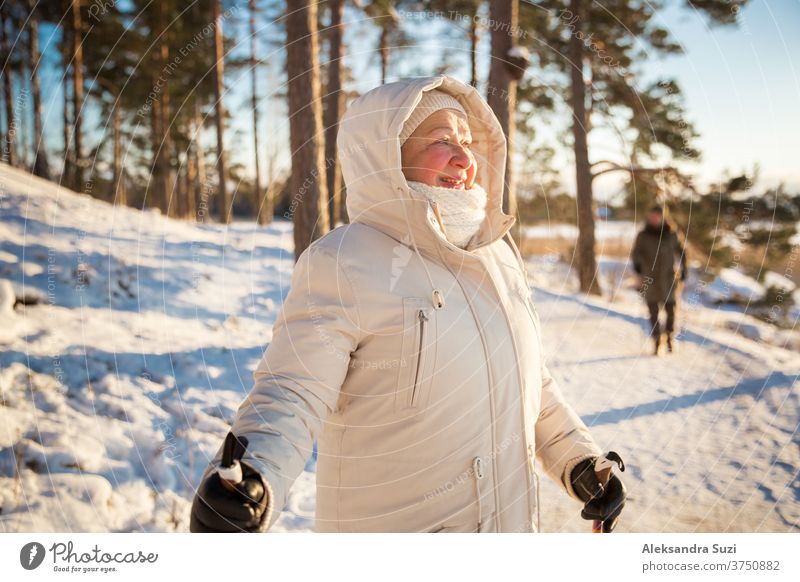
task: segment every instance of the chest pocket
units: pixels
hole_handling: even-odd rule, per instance
[[[395,395],[395,411],[404,416],[420,416],[428,405],[435,370],[437,345],[436,320],[434,310],[428,298],[406,297],[403,300],[403,319],[402,342],[398,379]]]

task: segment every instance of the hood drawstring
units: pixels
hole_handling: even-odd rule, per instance
[[[444,296],[441,290],[436,287],[427,265],[418,248],[415,238],[412,232],[407,205],[402,203],[405,218],[408,230],[415,253],[422,264],[431,288],[431,298],[434,309],[438,310],[444,308]],[[402,187],[398,185],[397,189],[402,199],[404,191]],[[430,202],[427,203],[430,207]]]
[[[481,533],[482,521],[482,504],[480,482],[484,476],[482,461],[481,456],[476,456],[473,460],[472,466],[477,498],[478,512],[478,520],[477,533]]]

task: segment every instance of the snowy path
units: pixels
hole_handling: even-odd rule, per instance
[[[0,165],[0,278],[41,295],[43,303],[0,314],[0,522],[0,531],[187,531],[191,494],[207,461],[221,443],[238,404],[252,385],[252,372],[267,343],[293,268],[291,225],[281,221],[264,230],[251,224],[193,225],[130,209],[117,209]],[[800,362],[796,354],[753,342],[713,324],[716,312],[700,305],[687,310],[689,326],[676,354],[656,359],[646,354],[643,311],[637,303],[589,304],[562,289],[556,277],[540,279],[534,267],[537,306],[543,320],[552,369],[567,396],[594,431],[603,447],[620,451],[630,468],[624,475],[632,496],[620,529],[638,531],[797,531],[800,518],[798,374]],[[308,462],[274,531],[308,531],[314,520],[314,462]],[[589,525],[578,517],[578,507],[543,477],[541,526],[544,531],[586,531]]]
[[[621,531],[797,531],[800,527],[800,436],[797,431],[800,414],[797,375],[800,371],[800,358],[779,349],[764,350],[731,334],[729,343],[709,339],[702,329],[690,324],[682,330],[675,353],[653,358],[646,335],[644,307],[635,315],[598,301],[586,303],[579,297],[536,290],[536,301],[543,321],[552,370],[565,393],[606,450],[618,450],[628,464],[624,477],[631,497],[620,526]],[[546,531],[586,531],[587,525],[577,515],[577,504],[559,494],[554,485],[543,480],[542,503],[542,528]]]

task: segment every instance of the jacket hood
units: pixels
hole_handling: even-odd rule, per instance
[[[473,141],[472,148],[477,164],[476,180],[487,192],[486,218],[465,251],[471,251],[496,241],[510,229],[516,219],[502,211],[502,202],[506,157],[506,140],[499,122],[491,109],[475,88],[449,76],[438,75],[427,77],[406,79],[377,87],[354,100],[340,121],[337,143],[343,178],[347,189],[346,208],[351,222],[367,224],[406,244],[411,243],[432,255],[443,250],[436,245],[444,245],[461,252],[462,250],[442,238],[431,223],[428,212],[429,201],[413,197],[402,170],[399,134],[404,124],[420,101],[424,91],[438,89],[455,97],[466,110]]]

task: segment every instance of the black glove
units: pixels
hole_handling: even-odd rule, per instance
[[[574,491],[585,504],[581,513],[582,518],[588,520],[600,520],[604,523],[602,531],[611,532],[616,526],[626,498],[626,489],[623,482],[616,475],[612,473],[606,485],[601,484],[595,471],[596,456],[582,461],[574,467],[571,473],[571,483]],[[622,471],[624,466],[618,457]]]
[[[231,491],[224,486],[218,473],[211,473],[201,484],[193,500],[190,522],[190,532],[197,533],[256,531],[267,506],[268,501],[264,485],[260,475],[245,463],[241,463],[243,474],[243,480],[235,486],[236,491]]]

